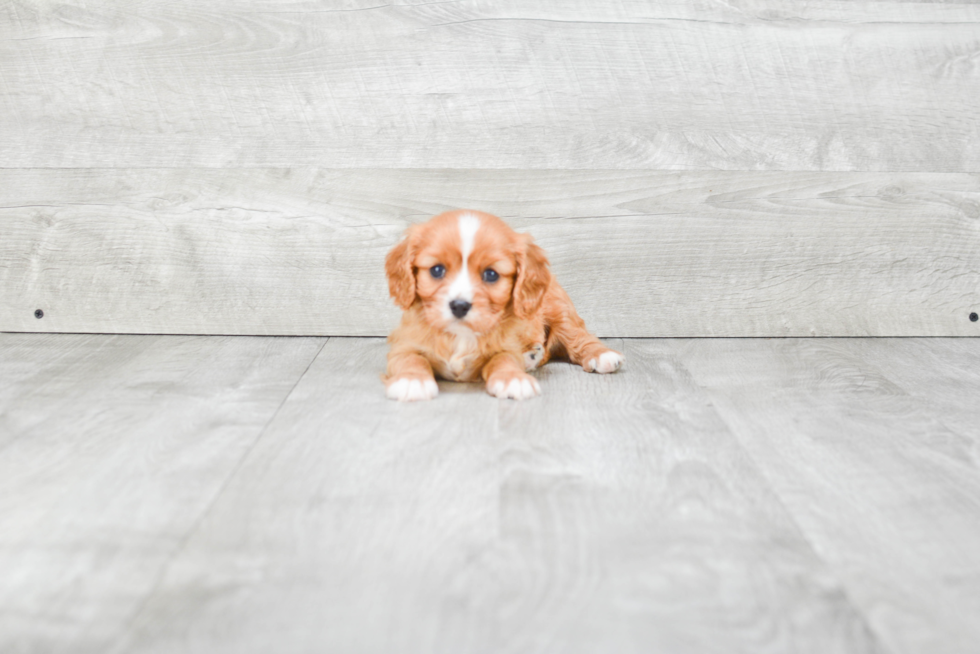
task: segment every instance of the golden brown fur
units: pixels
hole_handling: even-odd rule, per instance
[[[437,393],[433,375],[449,380],[470,381],[482,379],[491,395],[521,399],[538,394],[538,384],[527,372],[556,357],[565,357],[590,372],[612,372],[622,364],[622,355],[607,348],[589,333],[564,290],[552,276],[545,252],[526,234],[518,234],[497,217],[477,211],[451,211],[408,229],[405,238],[390,251],[385,263],[391,296],[405,310],[400,325],[388,338],[391,347],[385,381],[389,397],[402,400],[428,399]],[[449,302],[454,299],[470,305],[462,319],[451,312]],[[490,282],[482,277],[486,271],[495,271],[500,278]],[[443,269],[442,278],[436,278],[437,266]]]

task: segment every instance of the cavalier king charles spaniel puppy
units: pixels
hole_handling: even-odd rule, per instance
[[[404,311],[400,324],[387,339],[391,346],[384,380],[387,397],[401,401],[428,400],[439,394],[435,376],[448,380],[470,382],[482,379],[490,395],[521,400],[541,394],[539,384],[530,372],[552,358],[566,358],[589,372],[612,373],[624,363],[623,355],[608,348],[588,332],[565,291],[552,276],[545,253],[528,234],[516,233],[498,217],[477,211],[460,210],[443,213],[425,223],[409,226],[405,238],[392,249],[385,261],[390,294]]]

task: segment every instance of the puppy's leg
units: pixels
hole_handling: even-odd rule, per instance
[[[616,372],[626,360],[622,354],[608,348],[587,330],[584,321],[577,313],[570,299],[560,287],[554,299],[560,310],[550,313],[550,331],[549,344],[551,349],[563,349],[571,362],[582,366],[586,372],[608,373]]]
[[[523,353],[524,362],[526,371],[529,372],[541,366],[546,360],[546,351],[542,343],[534,343],[528,350]]]
[[[389,353],[387,373],[385,378],[386,396],[390,399],[402,401],[430,400],[438,395],[438,389],[430,363],[418,353],[412,352],[405,353]]]
[[[540,386],[535,378],[525,372],[523,355],[506,352],[502,352],[493,356],[482,369],[481,374],[486,383],[486,390],[492,395],[501,399],[506,398],[521,400],[531,398],[541,393]]]

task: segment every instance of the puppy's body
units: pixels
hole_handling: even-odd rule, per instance
[[[517,234],[497,217],[476,211],[457,211],[441,214],[428,222],[409,228],[406,238],[390,252],[385,264],[391,294],[405,311],[400,325],[388,338],[391,347],[385,381],[389,398],[401,400],[431,399],[438,393],[433,374],[445,379],[470,382],[482,379],[492,396],[524,399],[541,393],[536,380],[526,373],[552,358],[565,357],[590,372],[614,372],[623,362],[622,355],[607,348],[589,333],[564,290],[551,275],[545,254],[526,234]]]
[[[521,369],[526,367],[523,363],[523,352],[532,347],[535,336],[544,336],[537,333],[532,322],[509,316],[503,319],[496,329],[487,334],[478,335],[467,328],[444,330],[435,328],[425,321],[422,310],[419,306],[413,306],[403,314],[401,324],[388,338],[392,346],[389,355],[389,363],[401,353],[417,353],[422,355],[439,377],[452,381],[473,382],[480,379],[482,370],[493,356],[501,352],[522,354]],[[392,371],[389,364],[389,377]]]

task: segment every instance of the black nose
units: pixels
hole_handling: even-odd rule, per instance
[[[467,314],[472,305],[470,303],[463,300],[453,300],[448,303],[451,311],[456,318],[461,319]]]

